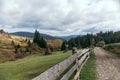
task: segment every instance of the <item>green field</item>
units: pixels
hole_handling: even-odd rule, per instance
[[[119,57],[120,57],[120,43],[113,43],[115,44],[110,44],[106,45],[104,49],[111,52]]]
[[[90,55],[90,57],[86,63],[83,67],[83,69],[81,71],[80,76],[80,80],[96,80],[97,76],[96,69],[95,59],[95,55],[93,51]]]
[[[66,52],[68,53],[58,52],[56,52],[52,55],[44,56],[39,54],[35,55],[29,56],[23,59],[18,59],[20,60],[10,62],[2,63],[0,65],[0,80],[30,80],[36,76],[43,72],[47,69],[53,66],[57,63],[61,62],[62,61],[71,55],[71,51]]]

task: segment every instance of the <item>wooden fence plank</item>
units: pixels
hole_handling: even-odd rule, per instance
[[[31,80],[55,80],[59,75],[60,77],[60,74],[64,72],[64,70],[68,68],[75,60],[80,53],[76,53],[78,54],[75,54],[70,57],[62,62],[59,63],[54,66],[41,74],[33,79]]]
[[[88,60],[89,56],[89,54],[87,57],[80,67],[73,79],[74,80],[79,80],[80,72],[87,60]]]
[[[85,59],[89,54],[89,49],[85,49],[75,54],[70,56],[70,57],[63,61],[57,64],[44,72],[38,76],[31,80],[54,80],[62,74],[75,60],[78,61],[76,63],[61,79],[62,80],[68,80],[69,78],[73,73],[76,69],[80,67]],[[77,60],[75,59],[79,59],[80,57],[80,60]]]
[[[60,79],[63,80],[68,80],[70,77],[78,67],[82,65],[83,62],[89,54],[89,52],[88,52],[85,54],[84,55],[72,68]]]

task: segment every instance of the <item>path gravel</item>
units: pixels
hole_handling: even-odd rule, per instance
[[[116,57],[116,56],[111,54],[104,50],[98,47],[97,47],[93,49],[95,50],[94,51],[96,56],[96,62],[97,66],[96,64],[97,68],[96,67],[97,70],[97,80],[120,80],[120,58]]]

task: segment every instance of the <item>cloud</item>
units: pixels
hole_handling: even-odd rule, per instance
[[[53,1],[49,0],[0,0],[0,28],[3,29],[4,29],[9,32],[21,31],[25,31],[34,32],[35,29],[37,29],[42,33],[50,34],[53,35],[58,36],[69,35],[80,34],[84,34],[88,32],[93,32],[95,33],[101,30],[104,31],[113,30],[115,31],[120,30],[120,1],[118,0],[51,0]]]

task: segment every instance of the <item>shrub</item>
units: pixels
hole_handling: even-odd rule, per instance
[[[103,41],[101,41],[97,43],[97,46],[102,47],[103,47],[105,46],[105,42]]]
[[[47,47],[45,53],[45,55],[51,55],[52,53],[52,52],[49,47]]]
[[[15,48],[15,53],[18,53],[18,48]]]

